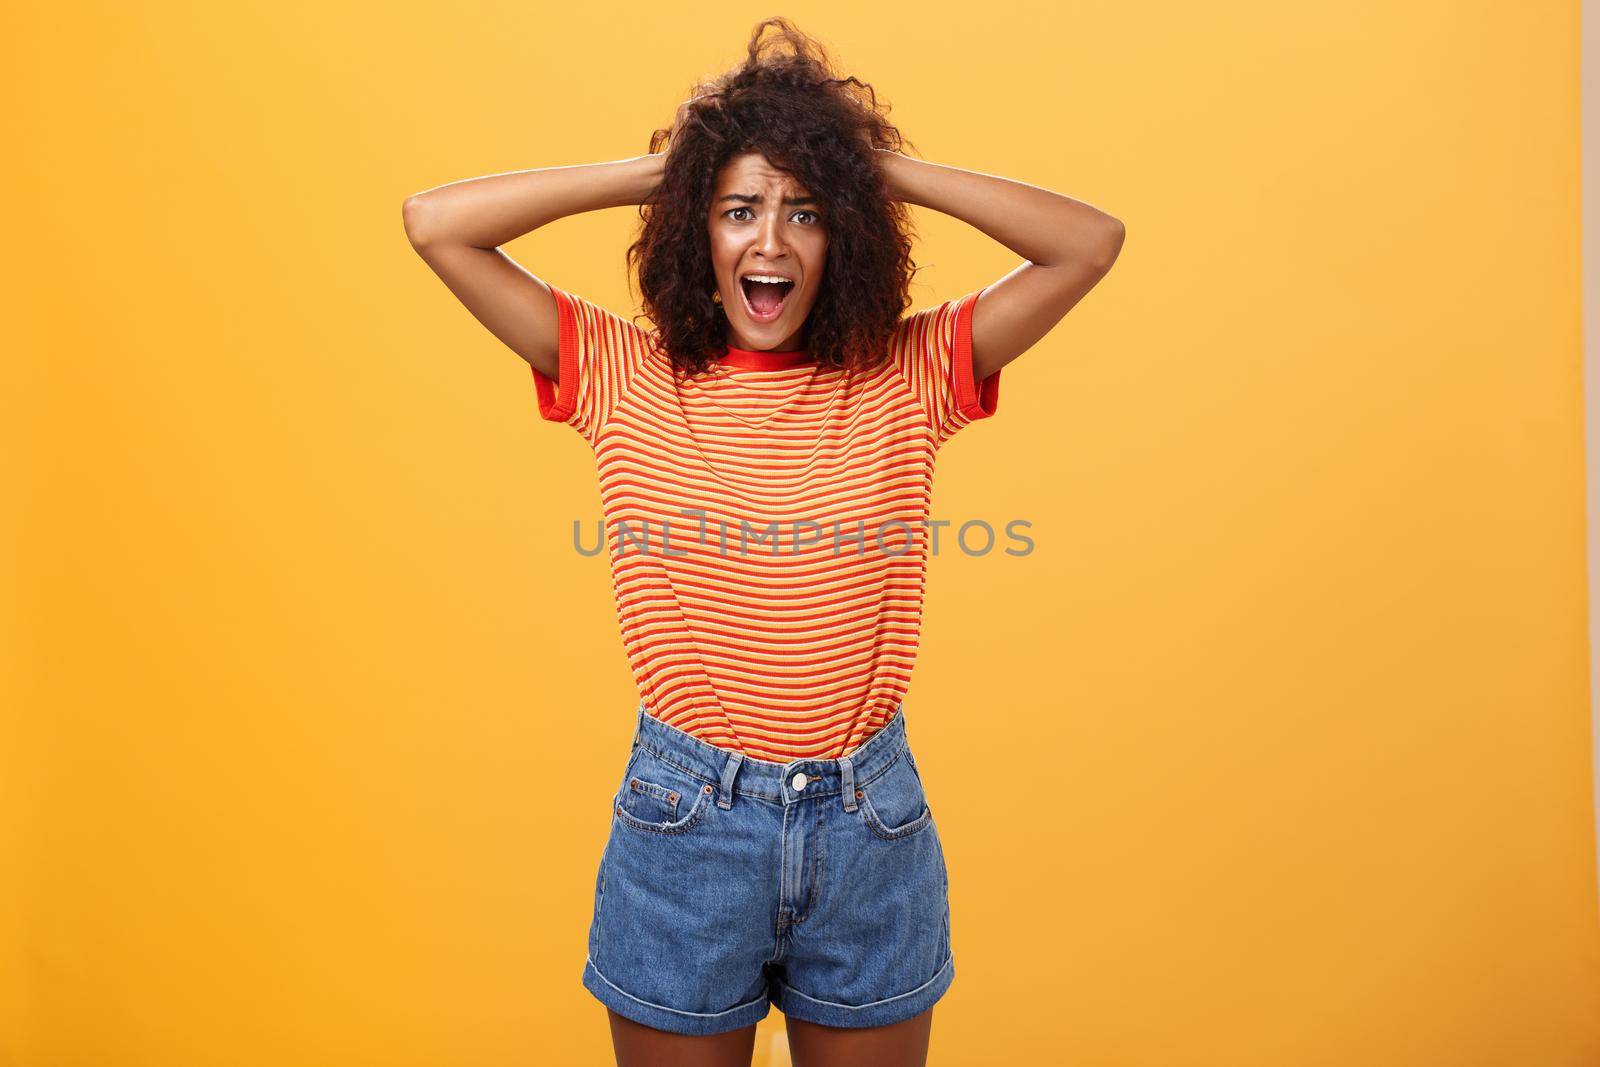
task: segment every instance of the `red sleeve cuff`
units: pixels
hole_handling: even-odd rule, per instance
[[[530,363],[535,386],[539,412],[542,418],[555,422],[567,422],[575,411],[578,380],[576,321],[571,304],[565,293],[554,286],[549,286],[556,300],[558,315],[558,341],[559,355],[558,380],[553,382]]]
[[[980,291],[965,299],[957,309],[953,358],[956,409],[970,420],[987,417],[994,414],[997,408],[1001,369],[996,370],[980,382],[975,382],[972,353],[971,332],[971,319]]]

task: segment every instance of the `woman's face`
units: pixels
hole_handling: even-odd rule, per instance
[[[711,202],[708,223],[712,263],[728,326],[727,343],[732,347],[760,351],[786,351],[804,348],[802,328],[820,289],[828,240],[821,203],[787,174],[774,168],[761,153],[749,152],[731,159],[719,173]],[[787,284],[746,280],[753,275],[787,279]]]

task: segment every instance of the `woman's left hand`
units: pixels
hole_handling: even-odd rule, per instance
[[[899,198],[899,187],[897,182],[898,164],[902,158],[899,153],[889,149],[869,148],[875,169],[882,177],[891,197]]]

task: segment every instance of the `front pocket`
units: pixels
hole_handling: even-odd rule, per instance
[[[714,796],[714,788],[646,751],[642,751],[633,763],[614,803],[615,818],[625,826],[642,831],[667,834],[683,833],[693,828],[702,818]]]
[[[863,820],[878,837],[891,840],[901,839],[923,830],[931,823],[932,814],[927,802],[920,775],[912,763],[908,748],[886,770],[860,788],[862,793],[860,808]]]
[[[629,776],[622,804],[625,810],[640,820],[652,822],[676,822],[678,818],[678,807],[681,795],[678,791],[646,781],[636,776]]]

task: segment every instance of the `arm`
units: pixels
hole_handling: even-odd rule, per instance
[[[497,246],[563,217],[591,210],[642,203],[659,181],[665,155],[654,154],[610,162],[538,169],[463,180],[415,194],[403,202],[403,225],[412,246],[465,306],[493,334],[552,381],[558,380],[558,315],[555,299],[545,283],[519,266]]]
[[[906,202],[938,210],[972,225],[1028,261],[986,288],[973,308],[971,325],[974,377],[980,382],[1037,343],[1110,269],[1121,251],[1125,228],[1118,219],[1073,198],[1013,180],[919,160],[888,150],[875,149],[893,197]]]

